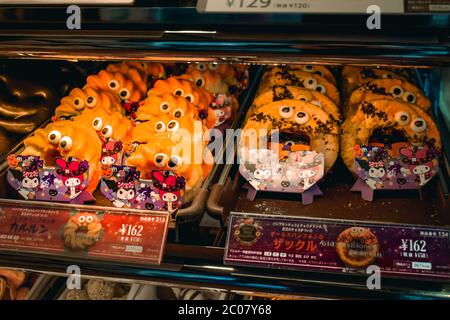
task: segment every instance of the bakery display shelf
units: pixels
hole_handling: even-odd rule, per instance
[[[180,286],[197,289],[210,288],[229,291],[233,293],[268,293],[277,295],[303,296],[329,298],[362,298],[405,299],[450,299],[450,288],[447,283],[423,281],[419,279],[413,281],[394,278],[383,278],[383,284],[381,290],[368,290],[366,284],[366,277],[353,276],[322,273],[272,270],[253,268],[224,266],[222,262],[223,248],[215,247],[204,247],[181,245],[168,245],[163,265],[154,268],[147,266],[132,264],[115,263],[111,261],[100,263],[86,259],[65,258],[19,252],[0,252],[0,264],[7,267],[37,271],[59,276],[67,276],[66,270],[69,265],[77,264],[81,269],[82,276],[88,278],[101,278],[116,281],[158,285]]]

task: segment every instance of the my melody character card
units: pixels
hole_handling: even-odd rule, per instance
[[[397,143],[389,149],[380,146],[355,146],[355,167],[359,178],[372,190],[383,189],[418,189],[425,185],[438,171],[438,151],[431,145],[412,145],[408,143]]]
[[[79,204],[89,201],[96,200],[86,190],[89,183],[89,165],[87,161],[71,158],[65,159],[58,156],[55,167],[43,167],[43,161],[39,157],[33,156],[10,155],[7,159],[9,167],[7,178],[10,185],[25,199],[76,203]]]
[[[101,191],[111,202],[115,207],[122,208],[129,208],[147,210],[165,210],[172,213],[181,207],[183,204],[185,182],[184,178],[167,171],[154,170],[152,173],[152,180],[146,180],[140,179],[140,173],[135,167],[127,166],[112,166],[104,170],[101,185]]]

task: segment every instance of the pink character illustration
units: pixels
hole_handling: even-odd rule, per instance
[[[215,100],[211,103],[211,107],[214,111],[215,117],[216,118],[215,127],[216,127],[222,124],[231,117],[232,107],[231,109],[232,103],[232,98],[224,94],[218,94],[215,96]]]
[[[419,177],[419,185],[422,186],[426,184],[431,178],[430,173],[433,167],[433,163],[432,160],[428,159],[428,148],[422,148],[417,151],[412,150],[409,148],[404,148],[400,150],[401,154],[407,157],[404,161],[409,165],[409,170]]]
[[[123,148],[123,144],[119,141],[116,142],[112,139],[110,139],[106,141],[103,141],[101,162],[103,166],[109,166],[116,165],[120,164],[118,162],[119,154]]]
[[[21,188],[19,192],[24,198],[29,199],[33,199],[35,196],[35,194],[39,189],[40,180],[39,173],[36,166],[35,165],[31,165],[31,166],[22,172]]]
[[[165,175],[159,171],[155,170],[152,173],[152,177],[154,180],[154,184],[159,190],[159,197],[166,203],[168,212],[171,213],[175,212],[178,209],[176,203],[181,197],[181,191],[182,187],[179,180],[176,175]]]
[[[84,173],[87,171],[88,167],[87,161],[73,161],[71,160],[67,161],[59,157],[56,161],[56,165],[58,166],[57,173],[62,176],[62,181],[64,185],[67,189],[66,196],[70,199],[74,199],[83,191],[82,184],[84,181]]]

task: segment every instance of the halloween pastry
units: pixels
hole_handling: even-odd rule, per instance
[[[344,115],[346,118],[354,113],[359,105],[361,103],[365,100],[392,99],[401,100],[411,104],[415,104],[422,109],[427,112],[431,109],[431,102],[419,88],[408,82],[397,79],[376,79],[366,83],[361,87],[355,90],[345,104]]]
[[[226,93],[237,94],[246,89],[248,85],[248,67],[245,65],[235,65],[211,62],[213,63],[200,63],[192,64],[187,68],[186,74],[190,74],[194,78],[194,82],[200,87],[204,87],[211,92],[219,92],[221,91],[207,89],[212,85],[212,74],[220,75],[221,81],[224,83],[220,86],[223,88],[227,86]]]
[[[342,85],[343,91],[347,97],[357,88],[361,86],[365,83],[372,80],[379,79],[397,79],[406,81],[407,79],[400,75],[396,73],[389,70],[376,68],[367,68],[351,66],[345,66],[342,71],[343,80]]]
[[[140,74],[135,69],[131,69],[125,74],[118,72],[109,72],[105,70],[100,71],[97,75],[88,75],[86,87],[90,87],[92,88],[110,92],[118,96],[124,104],[125,109],[129,108],[128,113],[132,113],[131,106],[127,107],[126,103],[137,102],[141,101],[145,97],[146,89],[146,85]],[[131,70],[135,70],[132,73]]]
[[[0,269],[0,300],[12,300],[23,299],[24,290],[21,290],[21,287],[25,281],[26,275],[24,272],[14,270],[6,269]],[[20,291],[20,295],[18,295],[19,289]]]
[[[24,282],[26,277],[26,275],[24,272],[10,269],[4,269],[0,268],[0,277],[6,278],[10,284],[11,284],[17,288],[21,286]]]
[[[244,137],[241,140],[240,146],[246,148],[255,142],[250,142],[251,136],[251,131],[246,130],[253,129],[259,130],[262,129],[268,130],[270,135],[270,130],[278,129],[281,134],[288,134],[299,137],[302,141],[298,143],[305,145],[306,149],[315,151],[324,154],[325,160],[325,172],[331,168],[337,158],[339,147],[339,129],[337,125],[324,110],[313,104],[300,100],[286,99],[267,104],[257,109],[253,115],[249,116],[243,130]],[[251,147],[257,147],[256,145]]]
[[[334,85],[336,86],[336,80],[334,76],[328,68],[324,66],[319,65],[303,64],[298,64],[300,65],[296,65],[282,66],[280,67],[282,68],[290,70],[295,70],[312,73],[316,74],[324,78]]]
[[[174,95],[183,97],[198,108],[200,118],[206,120],[208,128],[212,128],[215,123],[215,117],[214,110],[210,106],[215,98],[207,91],[198,87],[190,81],[183,79],[172,77],[165,80],[157,80],[153,88],[148,91],[148,97],[161,95],[165,93],[170,93]]]
[[[163,114],[173,118],[181,118],[188,114],[192,114],[193,119],[203,121],[203,116],[199,109],[194,105],[181,96],[177,96],[171,93],[163,93],[160,95],[149,95],[142,103],[136,113],[136,121],[147,121]]]
[[[62,99],[60,105],[56,108],[54,120],[59,120],[70,119],[75,116],[80,115],[84,110],[95,109],[102,109],[109,112],[117,112],[126,113],[120,103],[120,99],[115,95],[109,92],[96,89],[90,87],[86,87],[82,89],[78,88],[73,89],[70,94]]]
[[[328,97],[319,92],[298,87],[292,86],[274,86],[266,91],[261,93],[255,98],[252,106],[248,113],[251,114],[260,107],[269,103],[281,100],[288,99],[296,99],[308,102],[318,106],[325,111],[331,115],[335,120],[339,120],[341,117],[340,112],[338,106],[333,103]]]
[[[356,145],[366,146],[374,143],[381,144],[400,142],[408,142],[414,144],[422,144],[424,145],[433,144],[439,151],[441,147],[440,137],[436,125],[430,116],[420,108],[416,106],[402,101],[394,100],[374,100],[362,102],[352,117],[345,120],[342,126],[341,149],[341,156],[350,171],[355,172],[354,163],[355,160],[354,149]]]
[[[153,170],[168,170],[186,179],[185,192],[185,202],[191,201],[212,169],[212,163],[205,164],[204,159],[205,146],[202,141],[194,142],[190,141],[183,143],[185,141],[174,142],[173,137],[169,134],[159,134],[153,136],[152,140],[145,144],[139,144],[133,152],[126,158],[126,165],[133,166],[137,168],[141,173],[141,177],[150,179]]]
[[[356,227],[351,227],[340,233],[336,241],[336,251],[340,259],[348,266],[354,268],[364,268],[373,263],[379,251],[379,246],[377,238],[368,228]]]
[[[86,290],[84,290],[72,289],[67,292],[65,299],[68,300],[89,300],[89,297]]]
[[[71,217],[64,227],[63,234],[64,242],[66,247],[72,250],[77,251],[86,249],[96,243],[99,239],[101,234],[102,228],[100,220],[96,214],[87,212],[79,212]]]
[[[24,140],[24,149],[21,154],[25,156],[38,156],[43,160],[45,166],[54,166],[57,157],[60,156],[65,159],[70,158],[75,158],[79,160],[86,160],[89,164],[89,184],[86,190],[91,193],[94,191],[101,177],[102,173],[100,162],[101,156],[101,141],[95,131],[91,128],[81,123],[68,120],[64,120],[51,123],[44,128],[36,130],[33,135]]]
[[[286,68],[274,67],[264,75],[260,86],[259,93],[264,92],[276,85],[288,85],[306,88],[307,89],[314,90],[327,96],[338,106],[340,105],[340,97],[337,88],[330,82],[324,78],[314,73],[307,72]]]
[[[143,79],[147,81],[147,84],[153,84],[154,80],[160,79],[164,79],[166,76],[165,68],[163,64],[154,62],[125,61],[120,63],[115,64],[111,64],[107,66],[106,70],[112,72],[117,72],[126,73],[130,68],[135,69],[140,72],[143,77]]]

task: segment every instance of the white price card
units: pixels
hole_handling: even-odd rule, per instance
[[[198,0],[197,9],[199,12],[210,13],[298,13],[320,13],[355,14],[359,13],[363,14],[367,13],[367,9],[372,5],[378,5],[382,13],[404,13],[404,0],[347,0],[343,1],[331,0]]]

